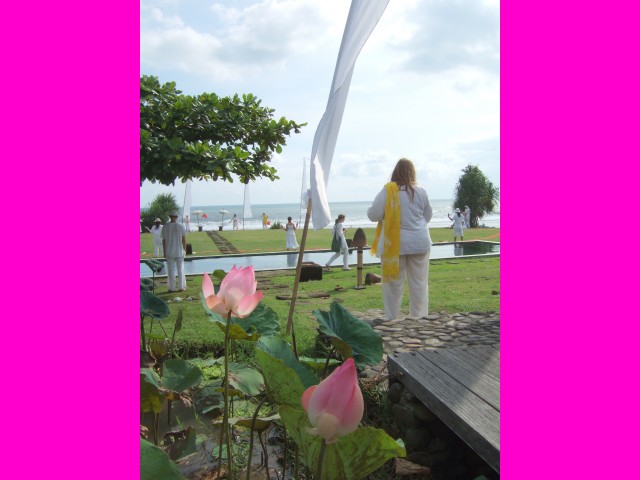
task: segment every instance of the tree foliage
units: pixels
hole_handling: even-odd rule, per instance
[[[158,78],[153,76],[142,76],[140,82],[140,182],[147,180],[172,186],[178,177],[184,182],[188,179],[209,179],[233,182],[232,175],[237,175],[243,184],[262,176],[274,180],[278,178],[275,168],[268,165],[274,153],[281,153],[287,138],[292,132],[300,133],[300,128],[307,124],[298,124],[283,117],[278,120],[273,119],[274,110],[261,106],[261,101],[252,94],[235,95],[231,97],[219,97],[213,93],[203,93],[197,96],[183,95],[176,87],[175,81],[160,85]]]
[[[170,193],[164,193],[156,196],[147,206],[141,214],[141,219],[144,233],[147,230],[143,227],[151,228],[154,223],[155,218],[160,218],[164,226],[170,213],[173,210],[180,210],[178,204],[174,195]]]
[[[479,219],[493,212],[497,204],[499,197],[499,189],[492,184],[477,166],[469,165],[462,169],[463,174],[459,179],[455,189],[455,194],[454,207],[459,207],[463,212],[465,205],[470,207],[471,211],[471,216],[470,223],[471,227],[477,227],[479,223]]]

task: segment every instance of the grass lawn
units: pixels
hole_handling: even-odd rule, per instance
[[[499,311],[499,295],[494,295],[491,291],[500,291],[500,257],[482,258],[464,258],[433,260],[430,264],[429,286],[430,290],[430,311],[439,312]],[[312,312],[316,309],[328,311],[332,301],[338,301],[350,311],[355,312],[383,308],[380,285],[367,286],[364,290],[355,290],[357,272],[354,267],[350,272],[336,268],[329,272],[323,272],[323,280],[300,283],[294,319],[299,354],[314,355],[317,323]],[[176,337],[184,357],[219,350],[222,344],[222,332],[209,320],[203,309],[200,298],[202,275],[187,277],[188,291],[170,294],[165,283],[156,286],[156,294],[166,301],[179,297],[183,298],[192,297],[196,300],[169,303],[171,314],[162,323],[170,337],[179,308],[183,309],[183,327]],[[283,337],[285,331],[290,301],[276,299],[276,295],[290,295],[294,280],[295,270],[286,271],[257,272],[258,288],[266,293],[262,302],[278,313]],[[372,265],[364,267],[364,274],[371,272],[380,274],[380,265]],[[408,313],[408,297],[405,290],[402,306],[402,313]],[[314,298],[313,294],[329,294],[329,298]],[[153,330],[159,331],[157,324]],[[258,232],[264,234],[270,231]],[[280,239],[283,243],[283,234]]]
[[[187,243],[192,244],[193,256],[200,256],[219,255],[220,251],[206,232],[191,232],[187,234]],[[153,258],[153,236],[149,233],[144,233],[140,235],[140,258]]]
[[[285,251],[285,232],[281,230],[224,230],[221,232],[217,232],[236,247],[241,253],[257,253]],[[194,256],[202,256],[217,255],[221,253],[206,232],[189,232],[187,236],[187,243],[191,243]],[[331,230],[325,229],[317,231],[310,228],[307,235],[306,250],[323,249],[329,249],[331,242]],[[496,228],[465,229],[465,240],[479,240],[500,241],[500,229]],[[140,237],[140,246],[141,258],[151,258],[153,254],[153,236],[149,233],[142,233]],[[430,232],[433,243],[453,241],[453,230],[448,228],[431,228]],[[369,245],[373,242],[375,228],[364,228],[365,234]],[[302,228],[295,233],[299,243],[301,242]],[[352,238],[355,231],[350,228],[347,232],[347,238]]]

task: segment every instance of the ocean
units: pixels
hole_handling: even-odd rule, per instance
[[[300,208],[299,202],[290,204],[251,204],[252,218],[244,218],[244,229],[253,230],[262,228],[261,217],[263,212],[267,214],[271,222],[287,223],[287,217],[291,216],[294,223],[299,222],[299,229],[304,225],[306,210]],[[201,209],[208,217],[203,219],[200,215],[199,221],[205,231],[217,230],[223,220],[225,229],[231,229],[233,225],[228,222],[235,212],[240,219],[240,229],[243,229],[243,205],[206,205],[202,206],[192,205],[191,212]],[[367,218],[367,210],[372,205],[370,201],[363,202],[330,202],[330,210],[333,218],[343,213],[346,217],[344,224],[346,228],[375,227],[376,225]],[[447,217],[447,213],[453,214],[452,199],[430,199],[433,211],[433,217],[428,226],[433,227],[447,227],[451,225],[451,221]],[[481,219],[479,223],[489,227],[500,227],[500,215],[499,210]],[[197,215],[192,214],[191,223],[191,229],[195,230],[198,223]],[[226,210],[232,213],[223,216],[217,212],[221,210]],[[332,228],[332,222],[325,228]]]

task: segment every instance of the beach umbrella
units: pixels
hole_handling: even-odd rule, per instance
[[[196,210],[191,212],[193,216],[193,214],[195,214],[197,218],[198,226],[200,226],[200,214],[201,216],[204,212],[201,210]]]
[[[227,210],[223,209],[219,210],[218,213],[222,215],[221,226],[223,223],[225,214],[230,214],[231,212]]]

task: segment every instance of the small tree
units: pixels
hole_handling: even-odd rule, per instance
[[[165,223],[169,215],[172,210],[179,210],[178,204],[174,195],[170,193],[164,193],[156,196],[147,206],[141,214],[141,219],[143,227],[143,232],[147,232],[144,227],[151,227],[154,223],[155,218],[160,218],[163,224]]]
[[[233,182],[233,174],[243,183],[260,178],[278,179],[275,168],[269,165],[274,154],[281,153],[289,135],[299,132],[304,125],[283,118],[274,119],[274,110],[261,105],[261,100],[251,94],[235,95],[231,97],[219,97],[213,93],[204,93],[194,96],[182,94],[173,81],[161,85],[157,77],[143,75],[140,80],[140,185],[146,180],[172,186],[179,177],[183,182],[189,179],[220,180]]]
[[[459,207],[462,211],[467,205],[471,210],[470,227],[478,227],[479,219],[493,212],[497,204],[499,197],[499,189],[492,184],[477,166],[469,165],[462,169],[463,174],[459,179],[455,189],[455,198],[453,207]]]

